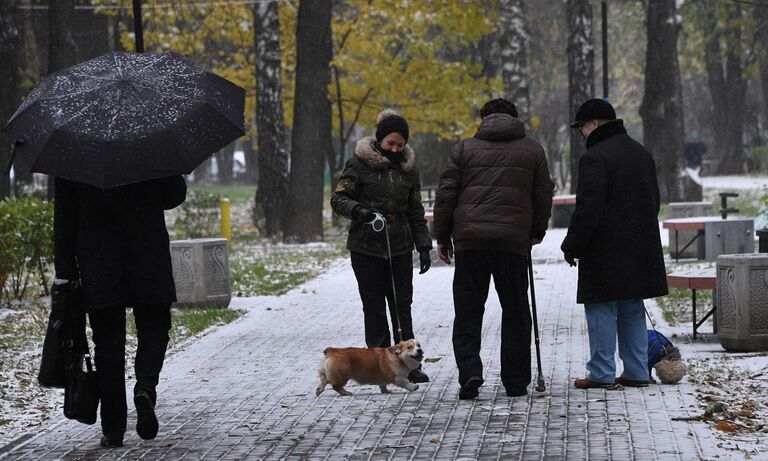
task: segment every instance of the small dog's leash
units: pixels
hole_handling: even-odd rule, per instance
[[[392,286],[394,311],[395,313],[395,318],[397,322],[397,339],[402,340],[402,333],[399,316],[396,291],[392,261],[390,241],[389,230],[389,226],[387,221],[383,215],[375,211],[376,218],[372,221],[368,223],[375,232],[385,231],[386,242],[387,246],[387,254]]]
[[[646,314],[647,318],[648,318],[654,331],[656,330],[655,324],[654,323],[646,307],[644,305],[644,310]]]
[[[665,338],[662,334],[658,332],[652,319],[646,307],[644,305],[644,309],[647,317],[651,324],[653,330],[656,334],[655,333],[655,338],[653,344],[649,344],[648,348],[649,350],[654,349],[655,349],[657,345],[661,342],[661,338],[663,337]]]

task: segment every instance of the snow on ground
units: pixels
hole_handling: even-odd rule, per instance
[[[58,418],[62,413],[64,398],[63,389],[47,388],[40,386],[37,381],[43,338],[39,327],[31,327],[31,323],[42,322],[47,325],[47,313],[39,310],[33,312],[10,309],[2,309],[0,316],[14,316],[12,324],[14,328],[20,328],[30,332],[19,342],[6,340],[0,327],[0,339],[5,339],[0,356],[0,448],[34,429],[52,418]],[[168,357],[183,350],[196,341],[216,330],[222,324],[217,324],[193,336],[185,337],[183,328],[176,328],[178,338],[169,343]],[[126,368],[129,396],[132,391],[133,379],[133,365],[136,348],[136,337],[128,333],[126,344]],[[39,302],[47,304],[50,298],[40,298]]]
[[[764,190],[768,189],[768,176],[706,176],[701,178],[702,182],[702,186],[705,190],[712,189],[726,189],[749,190]]]
[[[768,445],[764,441],[768,434],[768,359],[768,352],[744,353],[727,352],[720,346],[717,336],[712,333],[712,324],[708,321],[698,329],[699,335],[694,343],[691,334],[691,322],[686,322],[673,326],[667,325],[655,300],[645,302],[658,331],[662,332],[680,349],[682,357],[689,367],[688,375],[683,379],[696,384],[696,395],[699,405],[700,418],[710,423],[721,447],[742,454],[744,459],[768,459]]]

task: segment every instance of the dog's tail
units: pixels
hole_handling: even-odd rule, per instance
[[[686,374],[687,368],[686,364],[680,360],[669,360],[666,359],[658,361],[654,366],[657,375],[663,384],[677,384],[683,377]]]
[[[326,367],[325,367],[327,358],[326,360],[325,356],[320,362],[317,370],[320,380],[320,382],[316,389],[316,395],[319,396],[324,390],[328,382],[326,372]]]

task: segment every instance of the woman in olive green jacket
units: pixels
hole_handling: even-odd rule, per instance
[[[368,347],[388,347],[392,344],[386,311],[389,302],[395,342],[414,338],[411,316],[412,292],[412,252],[415,246],[420,255],[420,273],[426,272],[430,266],[430,253],[432,242],[424,217],[424,209],[421,203],[420,182],[413,151],[407,144],[409,128],[405,119],[388,110],[378,114],[375,137],[365,137],[359,141],[340,178],[331,199],[332,208],[336,213],[352,219],[347,242],[363,305],[366,343]],[[395,315],[386,236],[388,230],[392,269],[396,291],[397,316]],[[378,231],[371,225],[379,213],[386,220],[388,229]],[[429,378],[418,369],[408,377],[414,382],[426,382]],[[402,334],[400,338],[397,334],[398,316]]]

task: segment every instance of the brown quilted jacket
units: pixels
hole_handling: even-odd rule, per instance
[[[482,249],[506,251],[522,255],[528,255],[531,238],[544,238],[550,216],[554,184],[550,178],[545,152],[541,145],[526,136],[524,125],[520,120],[506,114],[491,114],[484,119],[474,137],[458,142],[452,150],[446,170],[441,174],[434,210],[434,235],[438,243],[449,243],[452,237],[455,251]]]

